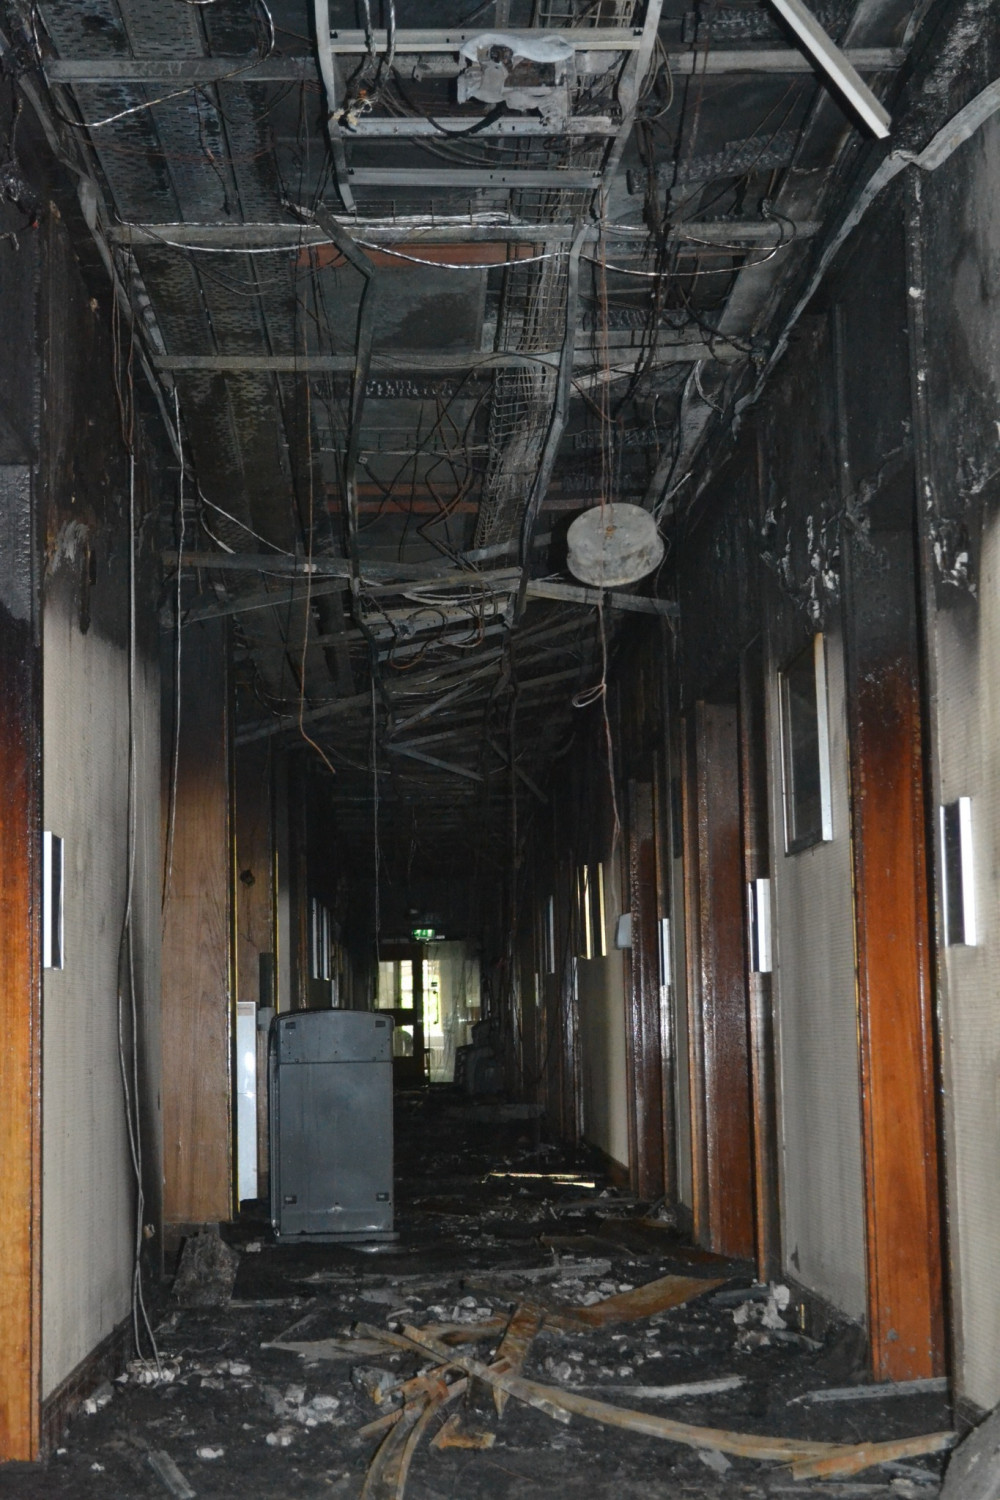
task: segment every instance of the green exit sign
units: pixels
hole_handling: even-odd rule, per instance
[[[413,941],[419,943],[433,941],[435,936],[435,930],[431,928],[422,927],[413,929],[412,936]]]

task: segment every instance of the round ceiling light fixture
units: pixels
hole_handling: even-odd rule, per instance
[[[579,581],[597,588],[618,587],[636,582],[654,570],[662,560],[665,548],[652,515],[640,506],[626,503],[609,503],[585,511],[572,522],[567,533],[569,569]]]

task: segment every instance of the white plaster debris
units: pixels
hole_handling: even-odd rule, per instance
[[[221,1447],[206,1446],[197,1447],[196,1454],[198,1458],[207,1461],[216,1460],[223,1457],[225,1450]]]
[[[181,1358],[165,1359],[161,1357],[159,1364],[142,1359],[129,1361],[123,1374],[118,1377],[118,1383],[123,1384],[131,1381],[141,1385],[159,1385],[170,1384],[176,1381],[181,1372],[182,1364]]]
[[[767,1331],[787,1332],[787,1325],[781,1314],[790,1305],[791,1295],[789,1288],[783,1284],[771,1283],[765,1299],[745,1300],[733,1312],[733,1322],[741,1331],[737,1338],[737,1344],[743,1347],[761,1347],[771,1342]]]
[[[341,1407],[340,1398],[320,1392],[307,1401],[304,1385],[294,1384],[287,1386],[283,1392],[272,1386],[264,1387],[263,1394],[275,1417],[282,1419],[282,1426],[279,1431],[294,1431],[293,1423],[310,1428],[335,1422]]]
[[[701,1462],[718,1474],[725,1474],[732,1466],[730,1460],[722,1453],[714,1449],[698,1449],[697,1453]]]
[[[289,1426],[283,1426],[267,1434],[265,1440],[269,1446],[279,1448],[288,1448],[294,1440],[294,1429]]]
[[[113,1390],[111,1385],[106,1379],[83,1401],[81,1409],[85,1414],[94,1415],[110,1403],[113,1398]]]

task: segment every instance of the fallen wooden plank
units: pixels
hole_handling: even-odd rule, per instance
[[[494,1365],[505,1373],[521,1374],[531,1343],[539,1332],[546,1317],[546,1310],[528,1302],[519,1305],[512,1316],[496,1353]],[[509,1397],[507,1392],[494,1386],[493,1397],[498,1416],[502,1417]]]
[[[424,1331],[426,1335],[448,1345],[479,1342],[487,1338],[502,1334],[508,1325],[508,1318],[503,1315],[473,1323],[446,1323],[425,1325]]]
[[[364,1438],[386,1432],[400,1420],[405,1410],[422,1405],[422,1397],[418,1397],[395,1408],[357,1430],[357,1436]],[[469,1383],[468,1378],[462,1377],[447,1387],[447,1402],[456,1399],[468,1389]]]
[[[472,1378],[479,1378],[508,1391],[563,1425],[569,1422],[570,1414],[533,1391],[522,1394],[518,1387],[527,1384],[516,1377],[495,1371],[478,1360],[450,1351],[447,1347],[427,1338],[422,1330],[407,1328],[403,1334],[399,1334],[365,1327],[365,1332],[383,1339],[385,1343],[394,1347],[432,1355],[439,1360],[446,1361],[454,1368],[461,1370]]]
[[[410,1439],[428,1409],[425,1401],[420,1404],[404,1409],[377,1450],[370,1463],[361,1490],[361,1500],[395,1500],[401,1492],[399,1482],[402,1475],[404,1484],[409,1464],[406,1455]]]
[[[905,1439],[842,1446],[838,1452],[811,1460],[803,1458],[792,1462],[792,1476],[797,1479],[848,1477],[880,1464],[942,1451],[954,1445],[957,1433],[944,1431]]]
[[[469,1378],[481,1380],[565,1423],[575,1414],[602,1424],[670,1441],[700,1450],[712,1450],[732,1456],[791,1464],[794,1479],[851,1476],[877,1464],[942,1451],[955,1442],[954,1432],[941,1432],[888,1442],[845,1445],[757,1435],[695,1425],[604,1403],[577,1392],[546,1385],[496,1370],[466,1355],[453,1353],[409,1326],[402,1335],[366,1328],[364,1332],[395,1347],[415,1349],[463,1371]]]
[[[663,1417],[614,1406],[577,1393],[496,1371],[476,1360],[456,1353],[450,1360],[467,1375],[498,1386],[516,1398],[566,1423],[574,1414],[607,1425],[674,1442],[697,1449],[713,1449],[730,1455],[788,1463],[844,1454],[846,1450],[840,1445],[764,1436],[698,1426]],[[449,1358],[448,1351],[423,1338],[419,1330],[407,1328],[403,1334],[385,1334],[386,1342],[398,1347],[408,1347],[440,1359]]]
[[[485,1450],[493,1447],[496,1439],[494,1432],[473,1426],[463,1421],[461,1414],[455,1413],[447,1420],[432,1440],[430,1446],[439,1450],[450,1448]]]
[[[620,1293],[588,1306],[580,1306],[548,1310],[545,1321],[551,1326],[575,1331],[590,1328],[602,1328],[614,1323],[636,1321],[678,1306],[723,1284],[722,1280],[714,1280],[668,1275],[626,1293]]]

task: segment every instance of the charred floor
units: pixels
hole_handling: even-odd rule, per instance
[[[23,1494],[440,1494],[741,1492],[929,1495],[945,1475],[945,1500],[1000,1500],[1000,865],[1000,14],[990,0],[0,0],[0,1489]],[[184,1285],[202,1263],[228,1285],[218,1307],[198,1311]]]
[[[934,1500],[945,1455],[893,1457],[869,1452],[863,1478],[795,1479],[791,1467],[794,1443],[833,1443],[850,1455],[861,1444],[896,1444],[949,1430],[952,1416],[944,1380],[873,1392],[857,1326],[833,1319],[820,1339],[804,1335],[787,1287],[756,1283],[752,1266],[701,1251],[676,1229],[671,1211],[608,1182],[595,1155],[542,1140],[489,1105],[471,1106],[451,1089],[436,1089],[397,1100],[401,1186],[396,1243],[364,1246],[276,1245],[249,1205],[243,1222],[223,1230],[227,1253],[190,1254],[179,1275],[155,1290],[153,1311],[160,1370],[137,1363],[97,1388],[58,1442],[45,1473],[4,1474],[3,1492],[26,1499],[193,1493],[202,1497],[396,1495],[400,1455],[381,1452],[391,1433],[413,1433],[412,1408],[431,1414],[406,1457],[405,1494],[415,1500],[461,1495],[489,1500],[533,1494],[793,1498],[830,1493],[844,1500]],[[405,1335],[447,1343],[453,1356],[493,1365],[511,1319],[529,1317],[512,1370],[536,1387],[683,1424],[702,1450],[563,1411],[543,1412],[512,1393],[499,1413],[494,1389],[404,1343]],[[727,1431],[731,1442],[753,1434],[792,1443],[783,1462],[722,1453]],[[631,1307],[636,1292],[654,1285],[659,1294]]]

